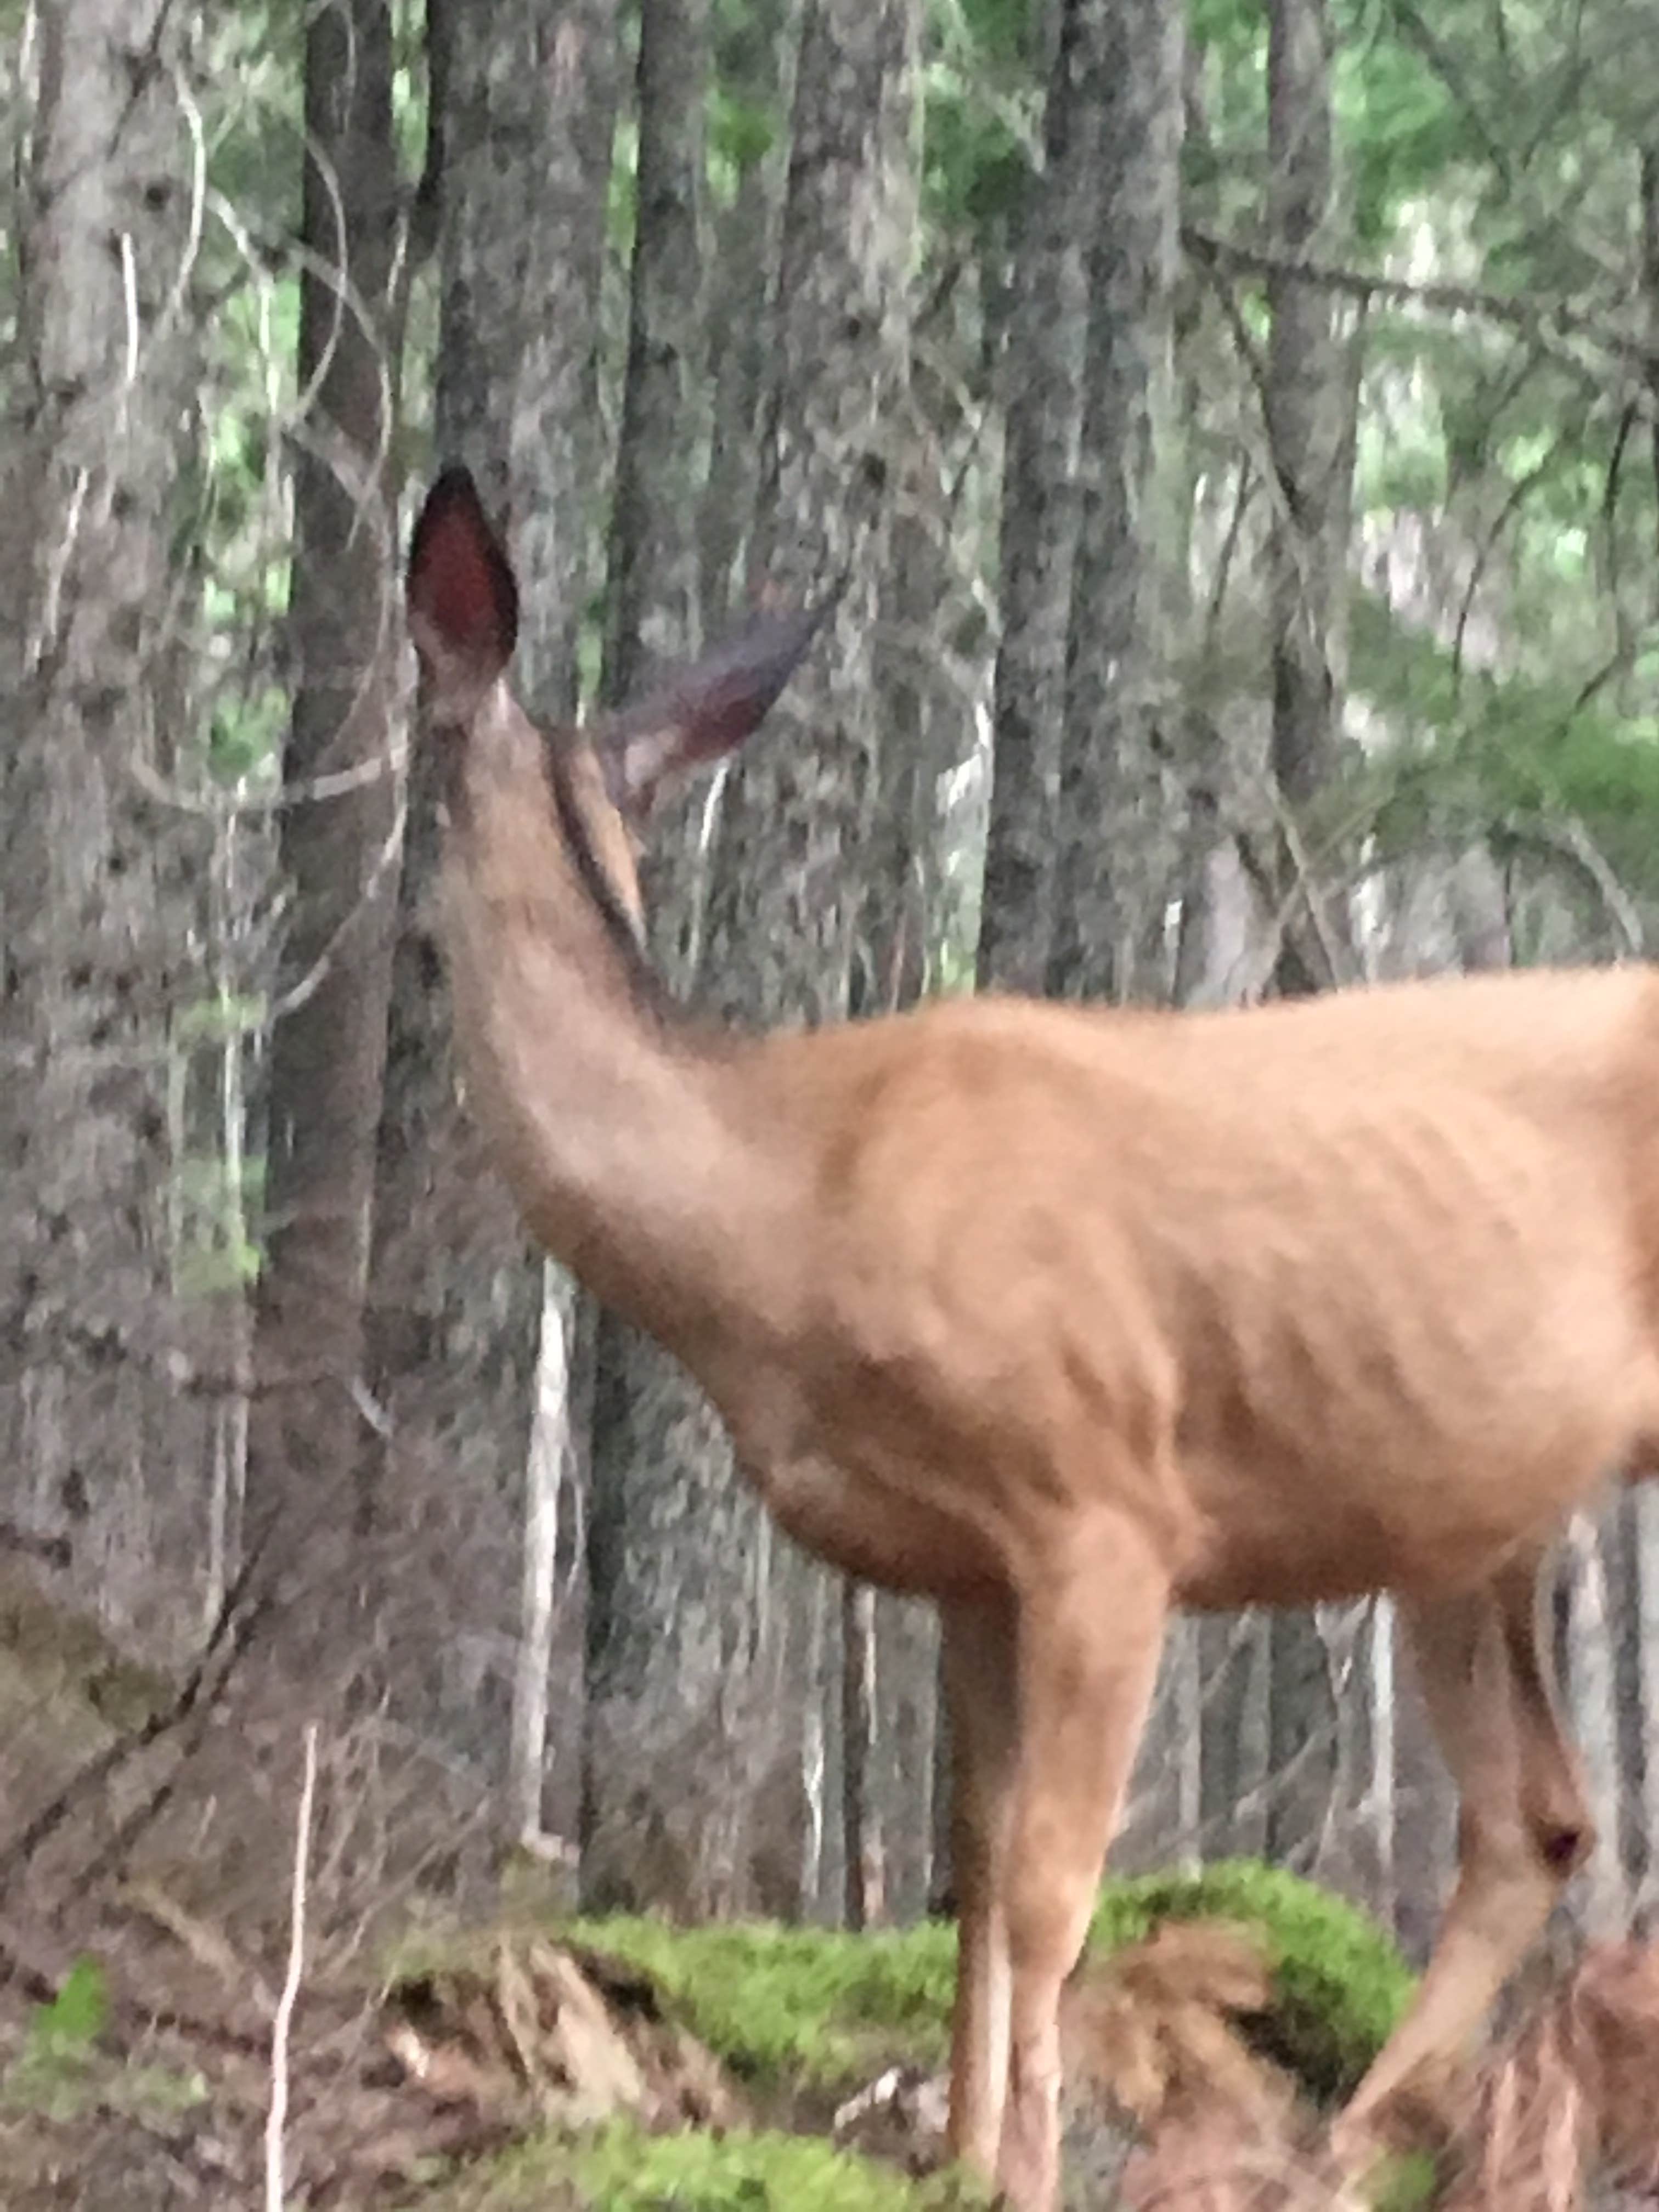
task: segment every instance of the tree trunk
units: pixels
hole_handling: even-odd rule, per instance
[[[1328,891],[1316,878],[1306,838],[1310,807],[1334,773],[1340,741],[1339,629],[1344,589],[1347,509],[1343,484],[1347,357],[1338,337],[1335,305],[1324,288],[1279,273],[1268,279],[1269,326],[1265,401],[1276,493],[1269,552],[1272,766],[1281,811],[1269,879],[1280,932],[1272,979],[1276,992],[1293,996],[1348,979],[1352,972],[1343,887]],[[1273,0],[1268,31],[1268,213],[1277,250],[1296,259],[1328,245],[1335,198],[1332,146],[1332,32],[1324,0]],[[1340,1730],[1328,1656],[1313,1619],[1287,1613],[1272,1624],[1274,1770],[1295,1753],[1295,1787],[1277,1787],[1271,1840],[1277,1853],[1310,1865],[1317,1857],[1339,1784]]]
[[[1054,923],[1059,790],[1074,556],[1079,526],[1078,476],[1089,329],[1089,240],[1096,217],[1103,57],[1108,45],[1112,0],[1062,0],[1056,49],[1045,108],[1043,174],[1030,185],[1015,280],[1018,295],[1006,353],[1007,422],[1000,542],[1002,632],[996,667],[994,714],[994,769],[978,957],[980,985],[1039,993],[1045,986]]]
[[[1283,930],[1273,979],[1280,994],[1296,995],[1352,978],[1343,887],[1322,884],[1304,841],[1308,810],[1332,775],[1340,738],[1340,653],[1348,521],[1347,479],[1352,468],[1351,373],[1333,297],[1325,288],[1280,271],[1269,278],[1266,410],[1277,493],[1269,552],[1273,770],[1285,817],[1273,872]],[[1294,261],[1328,249],[1335,197],[1332,144],[1332,33],[1325,0],[1272,0],[1269,38],[1268,216],[1277,252]]]
[[[174,92],[183,28],[147,0],[54,0],[37,10],[39,94],[30,155],[19,334],[29,395],[23,433],[0,463],[0,686],[9,722],[0,768],[0,1516],[33,1534],[71,1536],[83,1596],[164,1656],[176,1656],[196,1626],[187,1577],[198,1571],[209,1472],[202,1406],[179,1399],[169,1367],[217,1331],[210,1304],[180,1304],[174,1200],[186,1166],[168,1110],[168,1075],[190,1053],[188,1016],[207,988],[193,955],[208,848],[201,820],[165,794],[193,787],[202,767],[181,738],[166,665],[176,618],[171,538],[185,523],[177,434],[192,392],[196,341],[179,285],[187,248],[184,121]]]
[[[732,769],[716,838],[702,962],[708,994],[726,1016],[753,1024],[839,1017],[846,1009],[874,767],[873,637],[887,556],[890,433],[907,377],[905,295],[915,218],[913,137],[916,13],[911,0],[813,0],[805,11],[796,87],[757,538],[761,570],[781,592],[799,600],[847,580],[807,665],[775,711],[767,741]],[[685,1533],[678,1605],[658,1602],[649,1617],[667,1626],[642,1655],[666,1741],[678,1745],[672,1770],[637,1775],[684,1833],[699,1800],[747,1806],[764,1776],[763,1804],[745,1824],[728,1872],[700,1842],[689,1873],[697,1886],[763,1894],[775,1908],[799,1910],[804,1802],[802,1697],[817,1694],[807,1651],[779,1652],[781,1627],[812,1618],[805,1566],[758,1528],[757,1509],[728,1482],[662,1504]],[[756,1614],[770,1632],[723,1656],[722,1639]],[[650,1532],[635,1531],[628,1540],[643,1552]],[[777,1667],[791,1668],[781,1700]]]
[[[1100,80],[1092,97],[1100,150],[1091,236],[1089,334],[1079,470],[1083,496],[1073,573],[1058,820],[1056,912],[1045,981],[1052,995],[1167,1000],[1174,975],[1162,951],[1164,910],[1176,881],[1179,848],[1168,826],[1175,807],[1161,763],[1177,738],[1165,676],[1174,389],[1172,301],[1176,258],[1183,12],[1176,0],[1126,0],[1112,9],[1093,64]]]
[[[940,629],[949,618],[949,579],[945,553],[949,522],[938,436],[926,416],[921,380],[911,388],[911,448],[899,471],[875,672],[880,733],[865,901],[855,943],[848,1003],[854,1016],[895,1012],[914,1004],[926,988],[943,871],[945,825],[939,803],[939,780],[965,748],[961,719],[939,676]],[[855,1929],[878,1923],[907,1898],[918,1911],[927,1898],[932,1845],[932,1745],[924,1735],[908,1759],[899,1756],[900,1740],[937,1718],[939,1643],[934,1611],[848,1585],[842,1601],[842,1811],[846,1924]]]
[[[1577,1918],[1591,1942],[1609,1942],[1626,1932],[1629,1901],[1621,1861],[1618,1731],[1607,1568],[1603,1547],[1613,1538],[1615,1525],[1611,1516],[1605,1532],[1591,1515],[1581,1513],[1572,1518],[1565,1549],[1566,1667],[1564,1690],[1573,1735],[1583,1758],[1589,1800],[1596,1824],[1595,1845],[1577,1885]]]
[[[379,1128],[372,1319],[375,1377],[390,1431],[378,1470],[376,1511],[387,1543],[397,1543],[400,1700],[494,1781],[507,1764],[507,1817],[514,1833],[540,1824],[552,1642],[557,1630],[551,1579],[575,1437],[563,1395],[574,1364],[574,1302],[564,1288],[544,1296],[544,1274],[457,1094],[449,1002],[436,938],[441,760],[417,746],[411,763],[384,1104]],[[576,705],[576,626],[593,580],[589,520],[602,465],[596,394],[600,281],[618,51],[613,0],[575,0],[553,11],[526,0],[430,0],[428,15],[432,106],[425,199],[437,209],[441,287],[435,442],[443,457],[465,459],[510,525],[522,596],[517,681],[532,711],[563,720]],[[574,1638],[565,1711],[580,1697]]]
[[[611,543],[605,690],[614,702],[641,687],[650,663],[690,659],[700,646],[697,522],[704,453],[702,188],[708,27],[706,0],[646,0],[641,10],[638,81],[639,167],[628,362]],[[584,1885],[590,1896],[678,1907],[678,1893],[649,1895],[633,1857],[653,1824],[636,1817],[626,1779],[637,1765],[654,1763],[638,1691],[639,1671],[684,1561],[678,1553],[645,1559],[634,1542],[654,1522],[662,1492],[718,1494],[732,1484],[730,1446],[717,1418],[691,1380],[663,1348],[609,1314],[599,1316],[591,1512]],[[708,793],[701,782],[671,801],[653,824],[645,887],[654,957],[675,984],[683,988],[698,939]],[[702,1534],[690,1523],[684,1533],[696,1552]]]
[[[389,301],[398,214],[390,11],[382,0],[352,0],[308,17],[304,54],[306,127],[299,382],[315,395],[295,474],[295,550],[289,613],[295,691],[283,768],[290,802],[283,813],[280,862],[293,902],[274,1014],[268,1097],[266,1256],[255,1322],[254,1366],[264,1384],[251,1421],[248,1525],[283,1583],[277,1634],[282,1671],[295,1680],[330,1680],[362,1659],[361,1500],[356,1479],[365,1437],[363,1327],[400,829],[395,767],[404,723],[396,630],[384,617],[397,564],[391,479]]]

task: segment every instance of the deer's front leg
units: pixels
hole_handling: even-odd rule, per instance
[[[957,1974],[953,2020],[949,2141],[951,2153],[989,2182],[994,2179],[1008,2074],[1010,1985],[1007,1930],[1003,1897],[1017,1751],[1018,1683],[1014,1605],[1010,1593],[997,1589],[975,1601],[959,1600],[941,1604],[944,1679],[950,1714],[952,1762],[951,1856],[958,1916]]]
[[[1020,1740],[1004,1893],[1012,1979],[1009,2085],[996,2177],[1016,2212],[1049,2212],[1059,2193],[1060,2008],[1060,1988],[1079,1956],[1155,1678],[1168,1600],[1168,1574],[1154,1547],[1128,1516],[1103,1512],[1087,1529],[1068,1529],[1063,1549],[1022,1594],[1018,1627]]]

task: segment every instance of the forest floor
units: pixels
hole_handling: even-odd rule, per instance
[[[647,1919],[583,1923],[520,1912],[469,1927],[425,1924],[375,1968],[301,1986],[282,2062],[273,2062],[271,1992],[234,1975],[221,1936],[153,1893],[100,1914],[100,1941],[50,1982],[20,1961],[21,1939],[0,1925],[14,1970],[0,2000],[0,2203],[7,2212],[141,2212],[282,2203],[328,2212],[959,2212],[985,2202],[965,2179],[939,2169],[952,1932],[941,1925],[860,1936],[750,1924],[678,1929]],[[1286,1876],[1242,1864],[1196,1876],[1109,1885],[1097,1917],[1096,1953],[1068,2003],[1068,2207],[1346,2208],[1315,2151],[1318,2100],[1351,2081],[1410,1987],[1386,1940],[1347,1907]],[[1424,2179],[1407,2167],[1389,2184],[1394,2212],[1428,2199]],[[281,2082],[281,2196],[269,2191],[271,2102]]]
[[[704,2212],[796,2206],[826,2212],[966,2212],[983,2197],[938,2166],[942,2117],[940,1968],[948,1978],[948,1930],[858,1939],[752,1926],[685,1932],[638,1921],[558,1929],[506,1923],[432,1939],[378,1984],[302,1991],[282,2066],[235,2004],[204,2008],[199,1958],[169,1982],[154,1942],[79,1959],[51,1996],[0,2003],[0,2202],[9,2212],[163,2212],[163,2208],[253,2206],[267,2201],[347,2212]],[[1146,2111],[1194,2110],[1196,2090],[1231,2117],[1237,2144],[1265,2141],[1292,2109],[1288,2076],[1234,2031],[1229,2006],[1263,2012],[1273,2001],[1262,1951],[1240,1934],[1194,1923],[1129,1948],[1073,2005],[1072,2044],[1115,2068]],[[1126,2117],[1083,2099],[1072,2117],[1068,2202],[1077,2207],[1147,2200],[1155,2177]],[[283,2081],[281,2200],[266,2196],[272,2087]],[[1127,2159],[1144,2168],[1133,2197],[1116,2193]]]
[[[290,2212],[963,2212],[984,2200],[939,2161],[954,1930],[940,1923],[861,1936],[751,1924],[678,1929],[652,1919],[580,1921],[561,1912],[547,1880],[510,1869],[466,1919],[426,1897],[331,1942],[319,1899],[283,2037],[290,1900],[269,1801],[249,1801],[237,1833],[266,1832],[234,1917],[210,1905],[168,1788],[114,1759],[164,1692],[3,1577],[0,1584],[0,2212],[226,2212],[281,2203]],[[1358,2212],[1320,2155],[1321,2118],[1352,2088],[1409,1997],[1413,1978],[1383,1933],[1349,1905],[1279,1870],[1243,1863],[1107,1885],[1066,2011],[1068,2212]],[[1444,2154],[1395,2161],[1365,2199],[1381,2212],[1611,2212],[1659,2202],[1659,1946],[1607,1945],[1525,2002],[1451,2123]],[[142,1814],[149,1833],[176,1830],[149,1875],[122,1853]],[[218,1772],[240,1789],[252,1763],[238,1740]]]

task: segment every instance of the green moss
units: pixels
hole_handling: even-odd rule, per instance
[[[1423,2212],[1433,2203],[1441,2181],[1435,2157],[1424,2150],[1389,2154],[1366,2185],[1364,2194],[1371,2212]]]
[[[765,2132],[648,2134],[619,2121],[579,2142],[540,2136],[420,2199],[422,2212],[969,2212],[987,2201],[963,2178],[942,2175],[912,2183],[893,2168],[832,2148],[820,2138]]]
[[[928,2065],[942,2062],[946,2048],[955,1960],[954,1929],[944,1923],[862,1935],[756,1923],[684,1929],[647,1918],[617,1917],[572,1923],[561,1931],[566,1940],[645,1970],[658,1982],[676,2015],[742,2079],[763,2085],[811,2084],[834,2090],[858,2082],[898,2057]]]
[[[657,1979],[672,2010],[737,2074],[753,2083],[846,2088],[898,2057],[928,2065],[945,2059],[955,1966],[954,1929],[942,1923],[861,1936],[760,1924],[680,1929],[643,1917],[569,1923],[567,1939],[642,1969]],[[1300,1878],[1254,1861],[1222,1862],[1195,1875],[1159,1875],[1106,1885],[1094,1918],[1091,1943],[1103,1953],[1143,1939],[1165,1917],[1224,1919],[1261,1935],[1274,1975],[1278,2003],[1261,2033],[1261,2042],[1322,2101],[1340,2098],[1355,2085],[1410,1997],[1413,1978],[1388,1936],[1359,1910]]]
[[[1194,1875],[1161,1874],[1107,1886],[1095,1915],[1091,1942],[1105,1951],[1142,1939],[1163,1919],[1206,1917],[1231,1922],[1263,1937],[1275,1984],[1275,2005],[1259,2037],[1262,2045],[1322,2102],[1335,2102],[1351,2093],[1401,2014],[1414,1987],[1414,1978],[1387,1933],[1358,1908],[1296,1875],[1253,1860],[1218,1863]]]

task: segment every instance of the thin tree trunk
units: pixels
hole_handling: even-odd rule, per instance
[[[1650,1912],[1659,1905],[1659,1486],[1650,1483],[1636,1487],[1630,1500],[1637,1592],[1636,1620],[1638,1690],[1642,1747],[1640,1777],[1641,1832],[1644,1854],[1643,1900]]]
[[[1271,278],[1265,410],[1277,491],[1269,554],[1272,768],[1281,810],[1270,879],[1281,931],[1272,978],[1277,993],[1295,996],[1347,978],[1350,968],[1342,890],[1316,879],[1306,839],[1310,808],[1334,772],[1340,738],[1339,629],[1347,513],[1341,493],[1346,365],[1330,295],[1321,288],[1282,272]],[[1325,0],[1273,0],[1268,24],[1268,216],[1279,250],[1297,259],[1327,244],[1336,198],[1332,146],[1332,33]],[[1296,1785],[1278,1790],[1270,1840],[1276,1853],[1308,1864],[1316,1858],[1339,1776],[1340,1732],[1326,1656],[1315,1621],[1300,1613],[1277,1617],[1273,1632],[1273,1726],[1275,1771],[1295,1755]]]
[[[553,1632],[553,1556],[574,1447],[558,1393],[568,1382],[574,1348],[561,1322],[575,1306],[544,1273],[457,1093],[449,1000],[437,943],[441,758],[418,747],[411,763],[383,1111],[379,1127],[371,1319],[375,1387],[389,1422],[374,1473],[377,1525],[398,1555],[395,1674],[403,1710],[495,1778],[507,1769],[506,1821],[515,1834],[543,1806]],[[576,706],[576,628],[594,579],[590,518],[603,465],[597,403],[600,283],[617,70],[614,0],[569,0],[552,11],[533,0],[428,0],[431,111],[423,204],[435,215],[441,280],[436,446],[443,458],[465,459],[509,527],[522,592],[517,681],[532,712],[562,720]],[[581,1692],[574,1650],[558,1710],[575,1713]],[[482,1686],[471,1655],[498,1652]],[[492,1733],[480,1717],[507,1712]]]
[[[566,1484],[571,1419],[568,1342],[556,1304],[541,1326],[538,1378],[541,1400],[532,1427],[526,1473],[518,1637],[513,1686],[506,1792],[506,1825],[508,1833],[521,1842],[539,1837],[545,1826],[544,1797],[561,1500]]]
[[[884,1917],[885,1885],[881,1820],[873,1790],[873,1768],[878,1705],[875,1592],[848,1579],[842,1589],[842,1797],[844,1886],[843,1923],[855,1931],[877,1924]]]
[[[1045,981],[1051,994],[1167,1000],[1172,974],[1162,951],[1164,916],[1179,862],[1162,761],[1176,743],[1164,664],[1175,488],[1173,318],[1182,100],[1182,11],[1176,0],[1142,0],[1114,8],[1093,64],[1101,80],[1091,102],[1098,118],[1100,158],[1090,263],[1090,319],[1079,465],[1083,499],[1072,581],[1060,793],[1056,910]]]
[[[1351,447],[1344,404],[1349,379],[1332,297],[1325,289],[1283,271],[1270,277],[1266,399],[1268,435],[1278,492],[1269,553],[1273,769],[1287,820],[1280,835],[1274,881],[1284,924],[1273,981],[1281,995],[1297,995],[1348,977],[1341,894],[1316,880],[1303,838],[1308,810],[1334,771],[1340,731],[1339,657],[1347,520],[1343,467]],[[1332,144],[1332,33],[1325,0],[1272,0],[1269,38],[1268,214],[1278,252],[1296,261],[1328,246],[1335,194]]]
[[[1578,1920],[1590,1941],[1607,1941],[1626,1932],[1629,1915],[1620,1851],[1618,1738],[1607,1572],[1602,1549],[1603,1537],[1593,1516],[1581,1513],[1572,1518],[1566,1550],[1566,1694],[1575,1738],[1582,1753],[1596,1827],[1596,1843],[1578,1885]]]
[[[311,15],[304,43],[307,122],[299,380],[316,394],[297,471],[289,630],[297,677],[283,771],[292,800],[283,812],[279,865],[291,889],[293,921],[282,963],[270,1053],[267,1146],[267,1245],[255,1325],[255,1370],[267,1385],[252,1408],[248,1491],[249,1527],[286,1583],[277,1632],[283,1669],[301,1680],[337,1673],[358,1655],[360,1498],[354,1479],[364,1440],[363,1325],[400,830],[396,764],[404,731],[395,629],[384,617],[394,569],[387,307],[397,225],[398,170],[392,119],[391,17],[384,0],[354,0]]]
[[[1054,921],[1059,790],[1074,556],[1080,514],[1077,487],[1089,328],[1089,238],[1092,234],[1109,0],[1063,0],[1045,110],[1043,173],[1030,189],[1015,276],[1018,297],[1006,354],[1007,426],[1000,536],[1002,633],[997,659],[994,712],[994,769],[978,957],[981,986],[1040,992],[1046,981]]]
[[[896,475],[891,556],[883,589],[883,617],[875,671],[881,731],[864,908],[857,934],[848,1002],[854,1016],[897,1011],[914,1003],[925,988],[943,869],[939,781],[967,743],[956,706],[940,680],[939,630],[950,592],[945,547],[949,522],[936,434],[925,415],[921,391],[913,389],[910,404],[912,447]],[[927,1807],[932,1760],[893,1772],[887,1757],[905,1709],[937,1713],[938,1633],[932,1608],[876,1602],[843,1593],[842,1834],[849,1926],[872,1924],[888,1910],[890,1887],[926,1896],[931,1838]],[[892,1663],[880,1666],[877,1653],[885,1649]],[[925,1693],[915,1670],[928,1673]]]
[[[583,1877],[587,1896],[608,1903],[703,1911],[718,1904],[708,1856],[717,1830],[698,1819],[709,1752],[678,1684],[665,1692],[656,1674],[664,1642],[673,1646],[689,1588],[720,1588],[748,1549],[740,1533],[732,1546],[726,1505],[736,1491],[729,1443],[702,1392],[665,1350],[611,1316],[599,1316],[592,1447]],[[631,279],[629,351],[611,544],[604,690],[613,702],[640,688],[650,665],[690,659],[700,647],[697,523],[705,453],[702,187],[709,27],[707,0],[646,0],[641,9],[638,74],[638,210]],[[645,887],[654,957],[676,985],[684,988],[700,936],[708,794],[700,782],[672,801],[653,830]],[[644,1774],[662,1817],[642,1811],[636,1783]]]
[[[1273,1785],[1271,1613],[1256,1609],[1236,1616],[1203,1620],[1200,1625],[1205,1717],[1200,1779],[1205,1856],[1261,1856],[1267,1849],[1269,1803]]]
[[[847,1011],[875,782],[874,644],[888,553],[894,437],[908,379],[906,291],[916,216],[914,131],[919,13],[911,0],[808,0],[797,75],[774,352],[775,376],[761,477],[757,564],[782,592],[804,599],[847,580],[806,668],[781,702],[766,745],[744,757],[728,781],[713,866],[703,963],[711,994],[726,1014],[751,1022],[833,1019]],[[801,1700],[818,1694],[814,1680],[794,1679],[789,1713],[751,1711],[746,1758],[771,1772],[765,1796],[783,1821],[805,1790]],[[790,1583],[807,1587],[823,1571],[781,1552]]]

